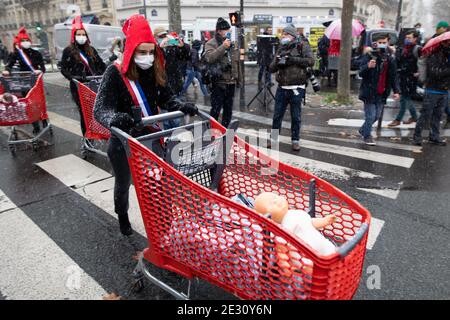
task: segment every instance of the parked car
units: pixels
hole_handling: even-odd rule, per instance
[[[51,63],[51,55],[49,50],[40,46],[41,45],[32,45],[32,47],[35,51],[36,50],[41,53],[42,56],[45,63],[47,64]]]

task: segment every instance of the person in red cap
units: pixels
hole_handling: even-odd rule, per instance
[[[126,38],[122,64],[109,65],[105,73],[98,92],[94,108],[94,118],[106,128],[116,127],[136,137],[145,135],[158,130],[152,127],[136,128],[133,111],[137,109],[143,116],[158,115],[158,108],[174,111],[179,110],[186,114],[195,115],[198,111],[195,105],[178,100],[166,84],[166,74],[164,64],[164,56],[155,39],[152,31],[146,19],[140,15],[133,15],[124,23],[123,30]],[[109,141],[108,156],[115,175],[115,182],[114,195],[115,211],[118,215],[121,234],[128,236],[132,234],[132,229],[128,218],[129,194],[129,189],[131,181],[131,176],[126,154],[122,144],[118,138],[112,136]]]
[[[65,78],[69,80],[72,98],[78,107],[80,114],[80,123],[82,132],[84,137],[86,129],[82,113],[76,83],[71,80],[75,79],[81,82],[86,82],[86,77],[91,76],[98,76],[103,74],[106,68],[106,66],[96,50],[90,44],[89,38],[83,24],[80,15],[74,18],[72,23],[71,40],[70,45],[64,49],[61,61],[61,72]]]
[[[44,61],[41,53],[38,51],[31,48],[31,39],[24,27],[20,28],[18,33],[14,40],[14,50],[9,57],[8,61],[2,74],[5,76],[9,76],[12,71],[13,67],[18,64],[19,71],[24,72],[32,72],[36,74],[44,73],[46,70]],[[37,135],[40,131],[40,126],[38,121],[33,123],[33,133]],[[25,96],[28,92],[23,92],[22,95]]]

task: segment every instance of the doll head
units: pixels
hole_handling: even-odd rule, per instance
[[[255,200],[255,209],[258,213],[263,214],[271,213],[271,219],[276,222],[282,224],[281,223],[289,208],[287,200],[283,197],[273,193],[265,192],[258,196]]]

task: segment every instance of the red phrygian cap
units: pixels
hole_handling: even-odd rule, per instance
[[[135,50],[140,44],[145,43],[150,43],[155,44],[156,48],[159,54],[161,65],[164,66],[164,58],[162,53],[158,45],[148,22],[144,17],[138,14],[135,14],[128,18],[124,24],[122,29],[124,34],[126,38],[125,45],[121,70],[123,74],[127,73],[130,62],[134,55]]]
[[[71,43],[75,43],[75,34],[77,30],[84,30],[86,31],[83,25],[82,21],[81,16],[77,16],[73,19],[72,24],[71,39]],[[89,38],[88,36],[88,40],[89,42]],[[87,36],[87,31],[86,34]]]
[[[14,46],[20,46],[21,41],[23,40],[27,40],[31,41],[31,39],[29,35],[27,33],[26,29],[23,27],[21,27],[17,35],[14,40]]]

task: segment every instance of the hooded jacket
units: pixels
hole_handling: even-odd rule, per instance
[[[450,48],[446,53],[442,47],[436,51],[427,58],[427,79],[425,83],[426,88],[428,89],[440,91],[446,91],[450,90]]]
[[[308,42],[302,39],[293,42],[287,45],[281,45],[278,50],[277,53],[269,67],[269,71],[272,73],[277,73],[276,79],[280,86],[303,85],[307,83],[308,76],[307,75],[307,68],[313,67],[315,62],[311,48]],[[286,57],[286,63],[284,66],[279,64],[280,61],[279,56]]]
[[[397,64],[400,83],[401,95],[410,97],[415,95],[417,90],[418,78],[413,75],[418,73],[418,62],[420,51],[420,46],[415,45],[408,48],[404,48],[403,50],[397,50],[396,55],[396,60]]]
[[[11,72],[15,64],[18,63],[19,71],[23,72],[27,71],[31,71],[27,64],[23,60],[19,54],[18,50],[16,48],[21,46],[20,44],[22,40],[29,40],[31,43],[31,39],[27,33],[25,27],[21,27],[18,34],[14,40],[14,50],[9,57],[6,65],[4,70]],[[44,72],[46,71],[45,64],[42,56],[40,52],[31,48],[27,49],[21,48],[24,53],[28,56],[34,69]]]

